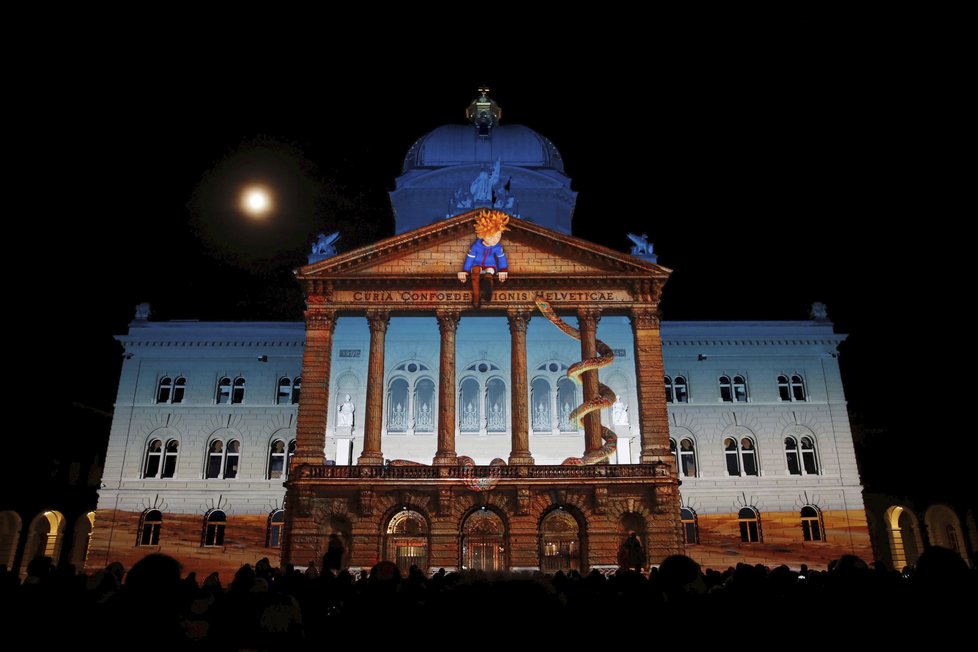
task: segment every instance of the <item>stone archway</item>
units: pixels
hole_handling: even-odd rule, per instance
[[[508,550],[506,525],[502,517],[492,509],[484,507],[470,513],[463,523],[460,556],[462,569],[467,569],[487,571],[503,571],[508,568],[507,557]]]
[[[580,572],[584,570],[583,562],[586,558],[584,552],[583,529],[578,518],[568,507],[558,506],[544,516],[540,524],[540,569],[544,572],[570,571],[575,570]]]
[[[388,522],[386,530],[384,552],[384,558],[396,563],[402,574],[406,575],[409,571],[411,566],[417,566],[422,572],[426,572],[428,567],[429,539],[429,529],[427,519],[420,513],[405,507],[393,515]]]
[[[910,510],[902,506],[891,506],[886,513],[886,521],[892,562],[895,569],[900,570],[905,566],[914,564],[919,556],[921,547],[919,529],[916,517]]]

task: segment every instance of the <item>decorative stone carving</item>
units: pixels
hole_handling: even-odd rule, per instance
[[[308,256],[308,263],[312,264],[336,255],[337,251],[335,245],[340,236],[338,231],[329,235],[319,234],[316,241],[312,246],[311,252]]]
[[[335,330],[336,318],[335,312],[331,311],[317,310],[307,310],[305,316],[306,326],[307,330],[326,330],[331,331]]]
[[[633,308],[630,315],[632,323],[633,330],[657,329],[659,326],[659,318],[658,311],[650,307],[641,307],[637,308]]]
[[[451,489],[447,487],[440,487],[438,495],[438,511],[440,516],[446,516],[451,513],[453,506],[453,495]]]
[[[516,511],[518,515],[525,516],[530,514],[531,493],[529,488],[525,487],[521,487],[517,489],[516,502],[517,502]]]
[[[366,315],[370,330],[374,332],[386,333],[389,325],[390,315],[389,311],[379,310],[367,310]]]
[[[361,516],[373,516],[373,505],[375,497],[375,493],[371,490],[367,489],[361,489],[359,493],[360,512]]]
[[[594,512],[597,514],[604,514],[609,506],[608,487],[596,487],[594,495]]]

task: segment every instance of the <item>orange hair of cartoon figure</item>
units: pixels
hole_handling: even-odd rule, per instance
[[[478,238],[485,238],[497,233],[507,230],[507,225],[510,219],[509,215],[500,211],[488,210],[483,210],[474,223],[475,233]]]

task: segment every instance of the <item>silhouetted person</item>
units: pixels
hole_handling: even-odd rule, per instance
[[[336,533],[329,534],[327,551],[325,557],[325,566],[326,570],[335,571],[339,571],[342,566],[343,557],[345,550],[342,542]]]
[[[644,549],[635,532],[631,531],[628,538],[622,545],[623,550],[622,554],[623,568],[630,570],[641,571],[645,560]]]

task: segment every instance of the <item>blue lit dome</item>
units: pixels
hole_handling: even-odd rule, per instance
[[[564,172],[563,162],[559,152],[551,141],[530,128],[520,125],[502,125],[492,128],[488,137],[479,135],[478,130],[471,125],[444,125],[433,130],[416,141],[404,158],[403,173],[416,169],[428,169],[479,163],[500,159],[507,165],[533,169],[549,169]]]

